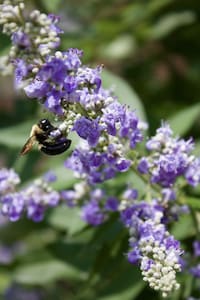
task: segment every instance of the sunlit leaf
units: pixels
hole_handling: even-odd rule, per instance
[[[200,114],[200,104],[197,104],[185,109],[179,112],[172,117],[168,119],[168,121],[172,129],[176,134],[180,135],[184,135],[192,126],[197,118]]]
[[[178,240],[182,240],[186,238],[190,237],[194,235],[194,229],[192,220],[190,216],[191,215],[185,215],[180,217],[178,222],[175,223],[172,229],[172,233],[175,237]]]
[[[73,234],[80,231],[81,230],[86,226],[85,222],[82,221],[80,217],[80,210],[77,208],[69,208],[66,206],[61,206],[54,209],[48,219],[49,224],[54,227],[58,229],[67,230],[69,234]]]
[[[34,121],[32,120],[19,124],[20,125],[11,126],[7,128],[3,129],[0,130],[0,144],[10,147],[15,148],[22,148],[22,147],[27,140],[29,136],[31,128],[34,123]]]
[[[194,22],[196,18],[194,13],[189,11],[184,11],[186,12],[177,12],[179,13],[174,12],[167,15],[163,16],[162,17],[154,26],[150,27],[148,35],[151,39],[159,39],[164,37],[173,31],[177,28],[182,26],[190,24]]]
[[[132,300],[136,299],[138,295],[144,289],[145,285],[145,283],[141,281],[140,282],[134,283],[131,285],[130,283],[129,287],[121,291],[118,291],[115,293],[110,294],[110,295],[99,298],[99,300],[122,300],[120,299]]]
[[[66,278],[64,279],[80,280],[85,278],[85,273],[66,263],[56,260],[49,260],[51,261],[40,262],[28,265],[21,266],[17,268],[13,275],[13,278],[16,282],[25,284],[36,285],[34,284],[42,285],[56,281],[56,280]]]
[[[200,210],[200,198],[198,198],[188,197],[187,200],[187,204],[193,208],[199,210]]]
[[[143,106],[139,98],[135,92],[128,84],[126,81],[107,70],[103,70],[102,75],[103,82],[103,86],[106,88],[113,88],[114,92],[114,93],[118,98],[120,102],[127,105],[133,110],[135,110],[138,117],[142,119],[142,120],[146,120],[146,118]]]

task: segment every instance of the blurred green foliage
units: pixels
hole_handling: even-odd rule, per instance
[[[111,86],[119,97],[120,101],[135,109],[141,118],[148,121],[151,134],[163,119],[168,119],[176,133],[182,135],[192,135],[198,139],[200,130],[200,107],[199,103],[200,87],[200,6],[198,0],[183,1],[173,0],[112,0],[108,1],[102,0],[67,0],[33,0],[28,2],[30,9],[34,7],[46,12],[52,12],[61,16],[61,26],[65,32],[62,37],[62,50],[73,46],[84,50],[84,63],[91,65],[103,64],[108,71],[103,71],[104,87]],[[44,222],[37,224],[24,220],[11,224],[6,224],[0,227],[1,244],[11,246],[20,241],[24,246],[23,251],[16,252],[11,262],[0,267],[0,297],[5,300],[5,290],[13,283],[21,285],[28,291],[37,290],[43,300],[59,299],[80,300],[107,300],[160,299],[159,295],[149,289],[142,281],[138,269],[128,264],[125,255],[128,245],[127,234],[115,217],[99,228],[95,229],[90,228],[81,221],[77,210],[72,211],[63,206],[48,212]],[[44,113],[33,100],[25,99],[24,94],[16,94],[13,88],[12,78],[1,78],[0,123],[0,165],[15,168],[20,174],[24,183],[41,174],[50,168],[54,169],[59,178],[55,187],[59,189],[71,187],[74,181],[73,176],[62,167],[66,154],[48,159],[41,156],[40,152],[32,151],[27,157],[19,158],[18,154],[29,133],[31,127]],[[174,235],[186,243],[195,235],[191,220],[188,216],[173,228]],[[180,275],[183,288],[169,299],[185,299],[190,295],[191,281]],[[9,45],[9,40],[1,34],[0,54],[4,54]],[[196,198],[191,196],[190,203],[196,209],[200,210]],[[138,178],[134,178],[135,185],[142,185]],[[199,197],[200,191],[197,190],[195,196]],[[17,295],[11,300],[18,300]]]

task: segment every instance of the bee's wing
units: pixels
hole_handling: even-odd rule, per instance
[[[22,148],[20,152],[20,155],[24,155],[28,153],[32,148],[34,144],[36,141],[35,137],[33,134],[27,141],[23,147]]]

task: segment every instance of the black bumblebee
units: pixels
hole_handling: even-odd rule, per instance
[[[38,146],[39,150],[48,155],[55,155],[60,154],[67,150],[70,146],[71,144],[71,140],[64,137],[61,131],[56,127],[52,125],[48,119],[41,119],[38,124],[34,124],[32,127],[29,139],[27,141],[23,147],[20,153],[22,155],[24,155],[29,152],[32,148],[35,142],[38,142]],[[55,135],[53,134],[56,133]]]

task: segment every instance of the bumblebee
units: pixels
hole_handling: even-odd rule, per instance
[[[28,153],[32,148],[37,141],[39,150],[48,155],[55,155],[60,154],[64,152],[69,148],[71,144],[71,140],[64,137],[61,131],[56,127],[52,125],[48,119],[41,119],[38,123],[33,125],[31,131],[29,139],[27,141],[23,147],[20,153],[20,155],[24,155]]]

